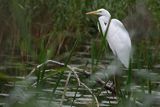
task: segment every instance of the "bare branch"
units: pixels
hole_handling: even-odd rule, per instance
[[[71,72],[69,72],[65,85],[63,94],[61,99],[62,99],[60,103],[60,107],[64,106],[63,105],[63,103],[67,89],[67,86],[69,82],[69,80],[71,76]]]

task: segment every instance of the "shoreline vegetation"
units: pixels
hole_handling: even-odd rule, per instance
[[[160,87],[160,72],[159,74],[160,66],[160,10],[159,12],[160,4],[159,0],[117,0],[95,0],[91,1],[87,0],[0,0],[0,52],[0,105],[8,107],[33,107],[37,106],[42,107],[61,106],[68,105],[72,107],[101,107],[105,106],[128,107],[158,107],[160,99],[159,91]],[[117,65],[120,65],[109,48],[109,46],[104,46],[102,38],[97,28],[97,17],[88,17],[85,13],[89,11],[98,9],[100,8],[105,8],[112,14],[112,18],[116,18],[123,22],[130,35],[133,47],[133,53],[131,63],[129,69],[125,69],[122,65],[117,67]]]

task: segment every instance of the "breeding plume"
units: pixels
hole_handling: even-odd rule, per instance
[[[131,41],[129,35],[129,34],[122,23],[119,20],[115,19],[111,19],[111,15],[110,14],[107,10],[103,9],[99,9],[99,10],[86,13],[87,14],[92,14],[99,15],[99,18],[98,18],[103,35],[104,36],[106,36],[106,40],[107,40],[110,47],[114,55],[118,57],[122,64],[127,68],[129,67],[129,63],[131,50]],[[105,35],[106,34],[108,35]]]

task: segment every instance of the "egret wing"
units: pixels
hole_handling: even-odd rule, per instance
[[[124,26],[120,21],[116,19],[112,19],[109,26],[107,34],[107,39],[110,47],[113,52],[119,59],[124,65],[124,66],[128,68],[130,56],[131,48],[131,41],[128,33]]]

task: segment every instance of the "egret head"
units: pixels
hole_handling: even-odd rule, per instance
[[[103,9],[99,9],[95,11],[92,11],[85,14],[92,14],[102,16],[111,17],[110,13],[106,10],[102,8]]]

